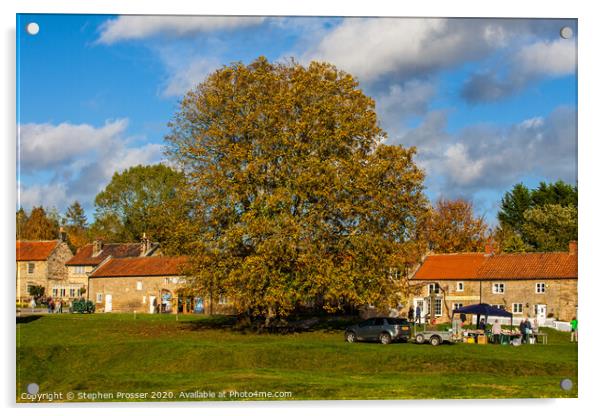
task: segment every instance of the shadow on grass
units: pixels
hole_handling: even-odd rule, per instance
[[[244,321],[235,316],[214,315],[191,321],[181,323],[181,328],[185,330],[226,329],[241,333],[249,333],[286,334],[318,331],[327,332],[339,332],[343,330],[347,327],[362,320],[355,316],[336,316],[292,317],[287,320],[282,320],[274,322],[266,327],[263,320]]]
[[[26,324],[37,320],[43,317],[40,315],[29,315],[27,316],[16,317],[16,323],[19,324]]]

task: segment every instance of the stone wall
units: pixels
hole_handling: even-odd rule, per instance
[[[18,301],[29,301],[31,298],[27,289],[28,285],[43,286],[47,295],[49,293],[47,261],[18,261],[16,264],[17,279],[16,290],[16,296]],[[32,263],[34,267],[33,273],[28,273],[28,263]]]
[[[420,286],[419,295],[414,296],[404,310],[405,314],[410,306],[414,306],[414,299],[428,298],[430,283],[439,283],[441,292],[439,296],[442,300],[442,316],[437,318],[437,322],[445,322],[449,321],[455,302],[465,306],[481,302],[493,305],[503,305],[507,311],[513,312],[513,303],[522,304],[522,312],[513,313],[515,319],[519,320],[525,317],[536,317],[535,305],[546,305],[546,315],[551,316],[558,320],[569,321],[576,315],[578,306],[577,279],[550,279],[526,280],[472,281],[466,280],[414,281],[413,284]],[[501,283],[505,284],[504,293],[494,293],[493,288],[494,283]],[[536,283],[545,283],[545,293],[536,293]],[[464,287],[462,291],[458,290],[458,282],[462,282]]]
[[[67,269],[66,262],[73,257],[73,254],[65,242],[60,242],[50,255],[47,262],[48,264],[48,279],[55,280],[61,280],[66,281],[68,272]]]
[[[95,303],[97,312],[106,312],[106,295],[111,295],[112,312],[123,312],[152,313],[151,302],[153,296],[159,304],[162,291],[167,290],[171,293],[173,300],[177,295],[177,290],[183,286],[184,278],[171,276],[167,277],[149,276],[145,277],[89,277],[89,299]],[[233,304],[220,304],[216,298],[212,303],[208,296],[203,299],[205,313],[224,314],[234,313]],[[171,308],[176,307],[174,301]]]

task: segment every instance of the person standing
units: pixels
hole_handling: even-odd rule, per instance
[[[47,301],[47,311],[49,314],[52,313],[52,298],[47,298],[46,303]]]
[[[29,304],[30,308],[31,308],[31,311],[33,314],[36,306],[35,298],[34,300],[33,296]]]
[[[525,323],[526,319],[524,319],[520,322],[519,329],[521,336],[521,343],[525,343],[526,341],[526,325]]]
[[[495,344],[499,344],[500,342],[501,334],[502,326],[501,328],[501,324],[497,318],[492,326],[493,342]]]
[[[411,305],[408,311],[408,320],[409,322],[413,322],[414,318],[414,310],[412,306]]]
[[[421,322],[421,311],[422,313],[420,306],[417,306],[415,312],[415,323],[420,324]]]
[[[576,317],[573,317],[573,318],[570,323],[571,327],[571,342],[578,342],[578,321]]]
[[[61,299],[59,299],[58,304],[58,313],[62,313],[63,311],[63,300]]]

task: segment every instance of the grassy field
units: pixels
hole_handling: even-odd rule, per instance
[[[18,317],[17,330],[17,401],[30,402],[22,396],[29,383],[38,383],[41,392],[73,392],[75,400],[85,400],[81,393],[111,393],[113,397],[95,398],[110,401],[133,401],[137,398],[118,397],[118,392],[147,393],[142,400],[199,400],[181,393],[214,392],[216,400],[233,400],[232,392],[255,392],[290,392],[292,399],[391,399],[577,397],[577,345],[569,343],[569,334],[549,330],[549,345],[508,346],[460,344],[435,347],[429,345],[399,344],[384,345],[364,343],[346,344],[341,330],[326,330],[284,335],[244,333],[230,329],[226,317],[181,316],[176,323],[174,316],[144,315],[137,318],[126,314],[66,315]],[[571,391],[563,391],[559,385],[563,378],[570,378],[575,385]]]

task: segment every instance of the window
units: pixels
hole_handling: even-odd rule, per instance
[[[464,290],[464,282],[457,282],[456,289],[457,292],[463,292]]]
[[[463,303],[453,303],[453,310],[461,308],[464,306]]]
[[[74,270],[74,274],[80,274],[78,275],[85,274],[85,266],[75,266]]]
[[[522,314],[523,312],[523,304],[521,303],[513,303],[513,308],[512,310],[513,314]]]
[[[97,293],[96,298],[96,302],[98,303],[102,303],[103,299],[103,294],[101,293]]]
[[[229,302],[229,298],[224,295],[220,295],[219,297],[218,304],[228,304]]]
[[[142,281],[137,281],[136,284],[136,290],[140,291],[144,288],[143,287]]]
[[[429,284],[429,294],[435,293],[436,294],[440,293],[440,287],[438,283],[433,283]]]
[[[495,294],[501,294],[505,293],[505,284],[503,283],[493,283],[492,288],[492,293]]]
[[[31,263],[31,262],[27,264],[27,268],[28,274],[33,274],[35,270],[35,263]]]
[[[505,310],[505,305],[501,304],[493,304],[492,306],[499,309],[504,310]]]
[[[61,288],[60,291],[60,295],[61,297],[65,297],[66,295],[66,290],[65,288]]]
[[[382,318],[375,318],[374,323],[373,325],[376,326],[380,326],[384,325],[384,319]]]
[[[434,313],[435,317],[438,317],[442,316],[442,299],[435,299],[434,304]]]
[[[58,298],[58,288],[53,288],[52,291],[52,296],[56,298],[57,296]]]
[[[170,280],[167,276],[165,279],[164,277],[164,284],[167,285],[169,284]]]
[[[366,320],[360,323],[359,326],[360,327],[362,327],[373,326],[374,324],[375,319],[373,318]]]
[[[400,276],[400,274],[399,269],[395,268],[389,268],[389,278],[393,280],[399,280]]]
[[[70,288],[69,290],[69,294],[71,298],[75,297],[76,291],[76,289],[74,288]]]
[[[538,295],[539,294],[545,293],[545,289],[546,289],[545,283],[536,283],[535,291]]]

